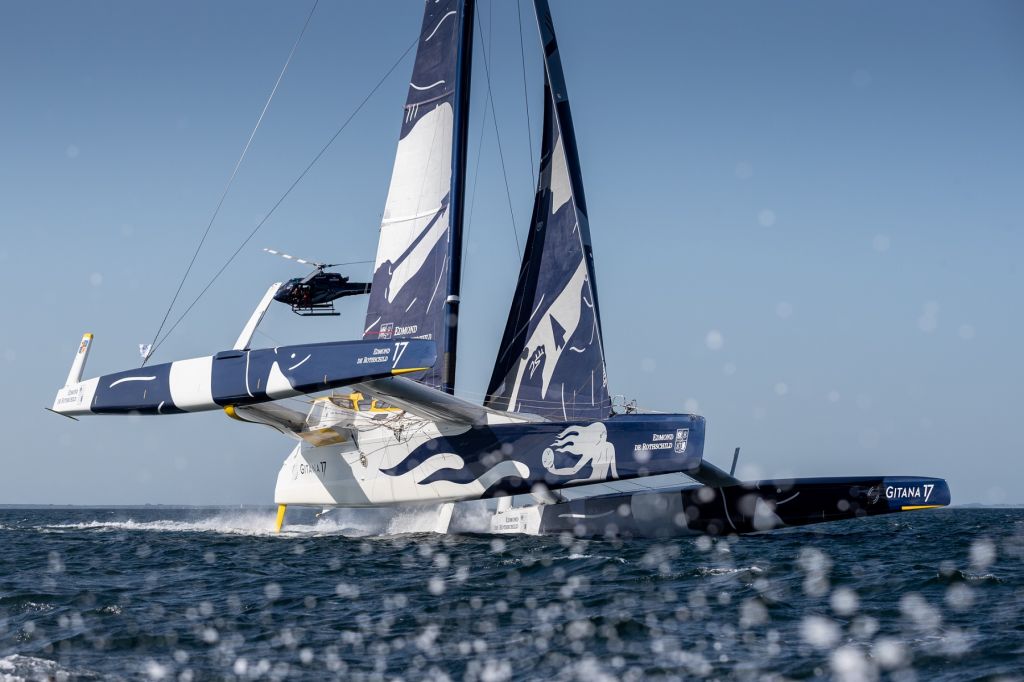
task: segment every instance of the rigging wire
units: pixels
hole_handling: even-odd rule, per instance
[[[319,0],[314,0],[313,5],[299,34],[294,43],[244,147],[221,193],[215,208],[200,240],[182,277],[150,345],[149,350],[142,360],[142,366],[144,366],[158,345],[158,339],[204,244],[220,211],[242,163],[264,118],[316,10]]]
[[[485,97],[485,107],[480,129],[480,134],[477,147],[477,152],[473,177],[473,188],[470,200],[470,206],[467,218],[467,224],[462,257],[463,261],[463,277],[465,279],[469,261],[467,257],[472,229],[476,194],[477,194],[479,173],[482,149],[487,120],[490,110],[490,100]],[[493,13],[493,4],[489,4],[488,39],[490,41]],[[481,51],[486,48],[481,44]]]
[[[161,339],[155,341],[151,350],[151,354],[164,342],[244,248],[269,219],[277,209],[326,152],[339,136],[410,52],[421,41],[418,36],[403,52],[350,114],[304,169],[243,241],[174,323]]]
[[[531,181],[535,189],[537,186],[537,179],[535,174],[536,168],[534,162],[532,136],[532,124],[530,118],[530,114],[525,61],[525,51],[523,39],[523,30],[521,13],[520,0],[516,0],[517,17],[518,21],[522,71],[523,88],[528,138],[529,144]]]
[[[520,245],[516,228],[516,223],[504,159],[497,120],[497,111],[493,101],[493,96],[491,86],[491,79],[487,55],[487,51],[483,49],[482,53],[484,62],[487,87],[487,92],[493,113],[492,120],[496,138],[499,155],[506,192],[510,214],[512,221],[512,228],[517,250],[517,254],[521,255],[522,251]],[[482,41],[483,41],[483,32],[480,22],[479,14],[476,18],[477,27]]]

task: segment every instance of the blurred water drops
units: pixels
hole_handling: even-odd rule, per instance
[[[803,617],[800,627],[801,636],[804,641],[812,646],[821,649],[830,648],[839,641],[840,631],[836,622],[821,616],[811,615]]]
[[[708,331],[705,338],[705,343],[708,348],[716,351],[722,348],[724,341],[723,337],[720,331],[716,329]]]
[[[699,412],[699,404],[697,400],[693,398],[687,398],[684,402],[684,412],[688,414],[695,414]]]
[[[847,587],[841,587],[832,592],[830,601],[832,608],[838,615],[845,616],[849,616],[855,613],[859,606],[859,599],[856,593],[851,589]]]
[[[66,147],[65,153],[67,158],[72,159],[77,158],[80,154],[80,149],[76,144],[72,144]]]
[[[641,364],[641,368],[643,372],[647,373],[651,373],[656,369],[657,365],[656,361],[653,358],[647,357],[642,359]]]
[[[947,589],[945,597],[946,602],[953,610],[961,612],[968,611],[975,603],[974,590],[968,585],[959,582],[953,584]]]
[[[765,208],[760,211],[757,216],[758,223],[763,227],[772,227],[776,222],[776,215],[773,210]]]
[[[830,662],[834,678],[840,682],[872,682],[878,679],[878,673],[876,668],[860,648],[854,645],[844,645],[835,650],[832,654]]]
[[[768,622],[769,618],[768,610],[760,598],[746,598],[742,603],[740,609],[740,627],[746,629],[762,625]]]
[[[975,336],[975,330],[973,326],[969,324],[962,324],[958,329],[958,335],[960,339],[965,340],[972,340]]]
[[[872,247],[874,251],[881,253],[887,252],[890,248],[890,239],[887,235],[881,234],[876,234],[872,240]]]
[[[94,287],[98,287],[102,284],[103,280],[103,274],[96,272],[90,274],[89,279],[90,284]]]
[[[805,574],[803,586],[804,592],[811,596],[824,596],[828,591],[830,586],[828,576],[832,566],[832,560],[821,551],[812,547],[804,547],[800,550],[797,560],[797,564]]]
[[[969,552],[971,567],[975,570],[982,571],[986,569],[995,562],[997,552],[995,543],[990,538],[979,538],[972,542]]]
[[[838,403],[841,398],[839,391],[832,389],[834,390],[830,390],[826,396],[826,399],[831,403]]]
[[[736,163],[734,171],[735,176],[737,179],[744,180],[751,178],[753,175],[753,166],[751,162],[742,160]]]
[[[784,382],[777,382],[774,387],[774,391],[777,395],[781,397],[787,395],[789,391],[788,385]]]
[[[723,366],[723,372],[726,376],[730,376],[735,375],[737,371],[737,365],[733,362],[726,362]]]
[[[783,301],[776,304],[775,311],[777,316],[782,319],[787,319],[791,317],[793,313],[793,307],[791,303]]]
[[[887,637],[879,637],[875,642],[872,649],[872,653],[873,657],[883,669],[891,670],[908,666],[911,662],[911,658],[906,646],[899,640]]]
[[[899,604],[900,610],[904,617],[915,625],[919,630],[932,631],[940,627],[942,623],[942,616],[938,609],[928,603],[920,593],[914,593],[904,594],[900,599]]]

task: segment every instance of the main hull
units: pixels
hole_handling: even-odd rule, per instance
[[[405,413],[349,412],[330,403],[323,420],[342,436],[341,442],[324,447],[302,442],[293,449],[279,472],[275,493],[276,504],[351,507],[460,501],[533,492],[539,486],[551,490],[697,469],[702,461],[705,419],[692,415],[622,415],[598,422],[508,422],[471,426],[419,419]]]
[[[719,488],[706,486],[628,494],[612,494],[552,504],[544,504],[501,510],[492,519],[491,530],[498,533],[551,534],[567,533],[581,537],[606,536],[663,537],[696,534],[721,535],[751,533],[832,521],[946,506],[951,502],[949,488],[943,479],[919,477],[849,477],[845,478],[812,478],[748,482]]]

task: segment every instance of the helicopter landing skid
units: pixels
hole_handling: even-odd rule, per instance
[[[306,306],[296,305],[291,306],[292,312],[301,316],[338,316],[341,314],[336,312],[332,301],[327,303],[315,304]]]

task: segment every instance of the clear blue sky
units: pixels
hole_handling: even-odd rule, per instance
[[[740,472],[748,477],[786,475],[923,474],[947,477],[956,502],[1024,502],[1019,421],[1024,381],[1021,256],[1024,246],[1024,5],[1018,2],[552,2],[577,129],[596,257],[611,389],[655,410],[695,410],[708,418],[707,458],[726,465],[734,445],[743,445]],[[136,344],[151,338],[311,3],[225,2],[133,2],[0,2],[0,407],[4,435],[0,503],[270,503],[277,468],[292,444],[276,433],[210,414],[147,418],[95,417],[75,422],[44,412],[65,377],[82,331],[97,334],[87,376],[137,365]],[[259,252],[262,245],[332,261],[373,259],[412,57],[402,64],[158,353],[156,362],[208,354],[229,347],[266,286],[303,271]],[[322,0],[184,292],[190,301],[415,36],[421,19],[419,0],[363,3]],[[468,242],[458,382],[467,397],[483,393],[519,267],[493,130],[488,120]],[[515,4],[481,0],[478,11],[491,40],[495,102],[520,240],[531,205],[532,185]],[[340,319],[302,320],[280,307],[268,314],[262,344],[358,337],[366,300],[349,300]],[[539,123],[539,49],[529,4],[523,2],[533,140]],[[470,159],[475,160],[486,88],[476,79]]]

